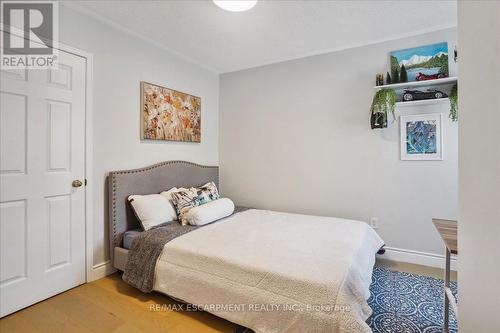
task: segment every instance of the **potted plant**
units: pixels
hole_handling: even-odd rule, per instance
[[[396,94],[394,90],[388,88],[384,88],[377,91],[373,99],[370,111],[371,115],[370,123],[372,129],[377,128],[387,128],[388,111],[392,114],[394,121],[395,119],[395,104]]]

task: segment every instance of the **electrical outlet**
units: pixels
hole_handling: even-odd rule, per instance
[[[369,222],[370,226],[374,229],[378,229],[379,225],[379,219],[376,217],[371,217]]]

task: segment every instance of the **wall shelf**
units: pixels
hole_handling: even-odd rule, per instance
[[[449,103],[449,98],[438,98],[440,99],[435,99],[417,100],[405,102],[400,101],[395,103],[395,107],[403,107],[416,106],[427,105],[436,104]]]
[[[401,90],[406,88],[425,87],[433,86],[437,85],[448,84],[456,83],[458,81],[458,77],[454,76],[456,77],[451,77],[439,79],[430,80],[422,81],[417,81],[401,83],[385,85],[377,86],[373,88],[377,90],[385,88],[389,88],[397,90]]]

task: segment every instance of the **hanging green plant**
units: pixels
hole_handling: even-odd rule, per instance
[[[388,111],[392,114],[394,121],[395,119],[395,104],[396,94],[393,89],[383,88],[375,93],[372,103],[370,111],[371,115],[370,121],[372,129],[379,128],[387,128]]]
[[[458,94],[457,83],[455,83],[451,90],[449,97],[450,105],[450,110],[449,117],[453,122],[458,121]]]

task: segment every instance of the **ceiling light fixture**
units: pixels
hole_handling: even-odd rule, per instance
[[[257,0],[213,0],[214,3],[219,7],[225,10],[235,12],[240,12],[249,10],[255,6],[257,2]]]

